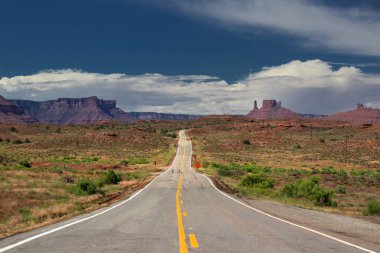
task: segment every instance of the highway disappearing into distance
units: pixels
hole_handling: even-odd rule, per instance
[[[233,253],[242,252],[345,252],[375,252],[360,246],[290,222],[262,212],[218,190],[207,177],[198,173],[191,168],[192,148],[191,141],[186,138],[185,131],[180,131],[177,154],[170,168],[161,174],[143,189],[138,191],[128,199],[108,207],[61,222],[0,240],[0,252],[19,252],[36,253],[53,252],[57,253],[66,252],[140,252],[175,253],[198,252],[215,253],[229,252]]]

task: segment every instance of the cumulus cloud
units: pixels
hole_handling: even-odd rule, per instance
[[[26,76],[4,77],[0,79],[0,94],[8,98],[15,98],[37,100],[44,100],[55,99],[59,97],[86,97],[94,95],[106,99],[116,99],[119,107],[127,111],[149,111],[196,114],[245,114],[252,108],[253,100],[272,99],[282,100],[284,106],[301,113],[308,113],[327,114],[352,108],[358,102],[364,103],[368,105],[380,105],[380,74],[365,74],[357,68],[352,66],[343,66],[338,69],[334,70],[330,64],[319,60],[299,61],[295,60],[279,66],[264,67],[261,71],[249,75],[241,80],[231,84],[214,76],[200,75],[185,75],[169,76],[158,74],[128,75],[119,73],[109,74],[91,73],[73,69],[59,70],[49,70]]]
[[[306,39],[302,45],[306,47],[319,46],[330,49],[335,52],[346,52],[354,54],[360,54],[380,56],[380,13],[363,7],[339,8],[323,5],[319,1],[313,0],[200,0],[163,0],[159,1],[155,0],[154,2],[170,6],[176,10],[180,10],[193,16],[206,18],[215,22],[226,28],[237,28],[246,31],[256,32],[260,29],[270,29],[271,31],[283,33],[301,38]]]

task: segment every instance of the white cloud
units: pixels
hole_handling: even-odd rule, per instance
[[[48,70],[42,71],[36,74],[27,76],[17,76],[10,78],[4,76],[1,80],[1,87],[8,91],[16,91],[22,89],[29,89],[31,88],[40,91],[47,91],[55,87],[64,88],[71,88],[74,82],[77,85],[85,86],[89,83],[94,82],[109,81],[116,80],[122,76],[121,74],[116,74],[106,75],[93,73],[89,73],[83,72],[79,70],[69,69],[62,70]]]
[[[26,76],[4,77],[0,79],[0,94],[8,98],[16,98],[36,100],[42,100],[55,99],[59,97],[86,97],[94,95],[106,99],[116,99],[120,107],[127,111],[150,111],[199,114],[245,114],[252,108],[253,100],[272,99],[282,100],[284,106],[301,113],[320,113],[325,114],[352,108],[359,102],[370,105],[380,105],[380,74],[364,74],[358,68],[344,66],[335,70],[327,63],[320,60],[311,60],[309,61],[293,61],[279,66],[265,67],[260,71],[249,75],[236,83],[230,84],[216,77],[204,75],[187,75],[167,76],[159,74],[147,74],[139,75],[90,73],[77,70],[49,70]]]
[[[200,0],[163,0],[161,1],[154,1],[162,4],[162,1],[168,5],[197,17],[203,17],[214,21],[224,27],[231,28],[238,28],[247,31],[255,32],[260,28],[270,29],[274,31],[300,37],[306,39],[305,47],[318,46],[322,46],[338,52],[346,52],[354,54],[360,54],[380,56],[380,13],[363,7],[347,8],[334,8],[326,6],[314,0]]]
[[[356,75],[360,73],[359,69],[352,67],[342,67],[337,71],[332,71],[331,66],[325,63],[320,60],[311,60],[304,62],[296,60],[289,63],[278,66],[272,67],[265,67],[264,70],[258,73],[250,76],[253,78],[279,77],[283,76],[287,76],[303,78],[317,78],[322,75],[339,76],[352,75]]]

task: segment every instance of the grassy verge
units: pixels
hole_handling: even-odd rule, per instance
[[[212,123],[191,129],[188,134],[193,139],[193,144],[195,161],[199,161],[202,166],[202,171],[223,182],[238,194],[250,198],[266,199],[303,207],[361,217],[375,221],[380,223],[380,217],[377,213],[377,204],[380,200],[380,141],[378,137],[380,132],[380,125],[366,126],[316,120],[263,120],[230,118],[219,119],[225,124]]]
[[[356,169],[350,171],[328,167],[320,169],[296,169],[264,167],[251,164],[223,164],[203,162],[203,166],[200,171],[220,180],[226,184],[231,189],[239,195],[250,198],[255,198],[272,200],[301,207],[328,211],[331,212],[361,215],[376,215],[380,214],[380,207],[379,196],[375,194],[371,195],[367,198],[362,198],[357,197],[360,193],[355,190],[363,185],[373,185],[374,190],[378,189],[376,185],[380,180],[380,170],[363,170],[359,173]],[[370,190],[364,191],[369,195]]]
[[[145,185],[147,181],[168,165],[175,154],[176,138],[170,133],[161,134],[160,126],[153,130],[150,123],[143,122],[131,125],[117,124],[111,124],[88,126],[47,126],[43,125],[23,126],[10,126],[0,125],[0,171],[0,237],[7,236],[68,218],[81,213],[90,211],[126,197],[135,190]]]

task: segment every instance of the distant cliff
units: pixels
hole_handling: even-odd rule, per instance
[[[343,112],[338,113],[328,116],[326,119],[332,120],[345,121],[353,123],[365,124],[366,123],[375,124],[379,124],[380,122],[380,109],[373,108],[369,107],[364,107],[364,105],[362,104],[357,104],[357,108],[354,110]]]
[[[93,96],[94,97],[82,98],[61,98],[54,100],[40,102],[24,100],[12,100],[13,103],[20,106],[32,117],[39,120],[40,122],[50,124],[88,124],[103,121],[121,121],[126,122],[135,121],[132,117],[120,109],[116,107],[116,100],[103,100]]]
[[[31,118],[23,109],[23,108],[19,106],[14,104],[0,95],[0,123],[10,123],[23,124],[27,124],[36,122],[37,121]]]
[[[263,103],[261,108],[259,109],[257,105],[257,101],[255,99],[254,104],[254,108],[247,114],[247,118],[248,117],[259,119],[277,119],[292,118],[296,118],[301,117],[301,115],[288,109],[281,106],[281,102],[280,101],[272,100],[263,100]]]
[[[44,101],[40,102],[25,100],[10,100],[14,105],[24,109],[31,117],[43,123],[50,124],[57,124],[61,125],[66,124],[90,124],[105,121],[134,122],[140,120],[183,120],[192,119],[196,117],[191,115],[148,112],[126,112],[116,107],[116,101],[99,99],[94,96],[93,97],[83,98],[60,98],[56,100]]]

